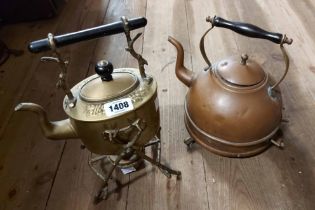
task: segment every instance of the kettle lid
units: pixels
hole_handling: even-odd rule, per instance
[[[139,79],[136,75],[129,71],[123,71],[123,68],[113,72],[112,75],[112,80],[106,81],[102,80],[100,76],[94,77],[82,86],[80,93],[80,98],[85,101],[92,102],[104,101],[123,96],[131,92],[138,87],[139,83]]]
[[[266,74],[262,68],[255,62],[251,60],[248,60],[248,56],[244,53],[241,57],[241,60],[235,57],[221,61],[218,64],[216,70],[217,74],[220,76],[223,81],[231,85],[245,87],[253,86],[258,84],[263,81],[266,77]]]

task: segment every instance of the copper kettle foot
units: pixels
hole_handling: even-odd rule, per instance
[[[189,137],[184,140],[185,145],[186,143],[187,149],[191,149],[193,144],[195,143],[195,140],[193,138]]]
[[[271,138],[271,143],[278,147],[279,149],[283,149],[284,147],[284,142],[282,138],[280,138],[276,140],[272,139]]]

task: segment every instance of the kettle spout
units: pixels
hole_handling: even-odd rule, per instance
[[[37,104],[31,103],[20,103],[15,107],[15,111],[30,111],[35,113],[38,115],[39,119],[40,126],[42,131],[47,138],[54,140],[61,140],[73,138],[77,138],[78,136],[75,130],[71,124],[69,119],[67,119],[59,121],[51,122],[47,119],[47,115],[43,107]]]
[[[187,69],[184,65],[184,51],[182,46],[177,40],[170,36],[168,37],[168,41],[176,47],[177,51],[176,67],[175,68],[177,78],[187,86],[190,87],[193,77],[193,72]]]

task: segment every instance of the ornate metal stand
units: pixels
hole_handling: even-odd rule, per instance
[[[140,158],[135,158],[134,161],[131,161],[129,166],[133,166],[143,160],[149,161],[152,165],[157,166],[160,170],[167,178],[171,178],[172,174],[177,176],[177,180],[181,178],[181,172],[172,169],[160,163],[161,157],[161,141],[158,135],[153,139],[141,148],[134,146],[140,135],[143,130],[138,126],[139,133],[127,144],[122,146],[122,150],[113,162],[111,158],[111,165],[109,170],[106,175],[103,174],[93,166],[97,162],[111,157],[112,156],[104,155],[98,156],[94,158],[89,159],[88,163],[90,167],[95,173],[100,178],[105,182],[103,186],[95,198],[94,204],[106,199],[107,199],[108,193],[108,182],[111,177],[114,170],[117,166],[121,167],[120,163],[125,156],[129,157],[135,155]],[[150,157],[145,154],[144,149],[147,147],[151,147],[155,149],[157,153],[155,158]]]

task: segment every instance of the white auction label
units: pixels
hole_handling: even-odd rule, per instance
[[[121,99],[104,104],[104,110],[106,115],[110,117],[119,114],[124,113],[130,111],[134,109],[132,102],[130,98],[123,98],[125,99]]]
[[[132,167],[125,168],[121,168],[121,170],[124,175],[129,174],[136,171],[136,168],[135,168],[131,166]]]

